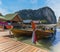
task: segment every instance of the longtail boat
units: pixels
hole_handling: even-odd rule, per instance
[[[23,36],[32,36],[32,34],[33,30],[31,29],[28,30],[27,28],[27,30],[23,29],[13,29],[11,30],[15,37],[16,35],[16,37]],[[37,28],[36,32],[37,38],[40,39],[41,38],[48,37],[53,36],[51,35],[55,32],[52,30],[38,30]]]
[[[40,29],[40,28],[37,28],[37,26],[34,26],[35,24],[32,25],[32,27],[29,25],[28,28],[25,28],[23,29],[22,27],[21,29],[17,29],[17,28],[15,28],[11,30],[14,35],[14,36],[18,36],[19,37],[19,36],[26,36],[27,35],[27,36],[32,36],[32,33],[34,28],[36,27],[36,30],[35,32],[38,39],[40,39],[40,38],[49,37],[52,36],[52,34],[54,34],[55,30],[52,29],[49,29],[47,30],[47,29],[45,29],[45,27],[48,27],[49,26],[49,28],[56,25],[53,25],[52,24],[50,25],[49,24],[47,25],[47,24],[44,25],[43,23],[42,26],[44,26],[44,29],[42,30],[42,28]],[[33,29],[32,27],[34,27]],[[40,26],[41,26],[41,23]],[[38,25],[39,26],[39,25]],[[29,27],[30,26],[30,27]]]

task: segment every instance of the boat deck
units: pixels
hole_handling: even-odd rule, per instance
[[[35,47],[31,45],[26,44],[19,41],[14,40],[8,37],[0,37],[0,52],[49,52],[46,50],[44,50],[40,48]]]

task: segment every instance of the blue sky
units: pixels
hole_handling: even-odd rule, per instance
[[[0,8],[2,8],[6,10],[7,10],[8,13],[13,12],[24,9],[37,9],[42,7],[46,5],[45,0],[1,0],[1,3]]]
[[[25,9],[36,9],[41,8],[47,6],[48,6],[53,9],[57,17],[57,20],[60,15],[60,6],[59,8],[60,4],[60,0],[0,0],[0,13],[4,14],[4,15],[9,13],[13,13],[20,10]]]

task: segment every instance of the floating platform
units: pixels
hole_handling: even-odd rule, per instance
[[[49,52],[46,50],[44,50],[40,48],[38,48],[34,46],[23,43],[19,41],[14,40],[8,37],[0,37],[0,52]]]

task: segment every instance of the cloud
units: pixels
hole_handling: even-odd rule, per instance
[[[28,0],[30,1],[26,0],[18,0],[21,2],[26,2],[27,1],[31,3],[31,4],[35,4],[39,1],[37,0]]]
[[[38,2],[38,0],[31,0],[29,1],[33,4],[37,4]]]
[[[0,9],[0,13],[2,13],[4,15],[9,13],[7,9],[3,8],[5,9],[1,8]]]
[[[51,7],[54,11],[56,15],[58,21],[58,17],[60,16],[60,6],[59,8],[60,4],[60,0],[47,0],[46,4],[47,2],[47,6]]]

